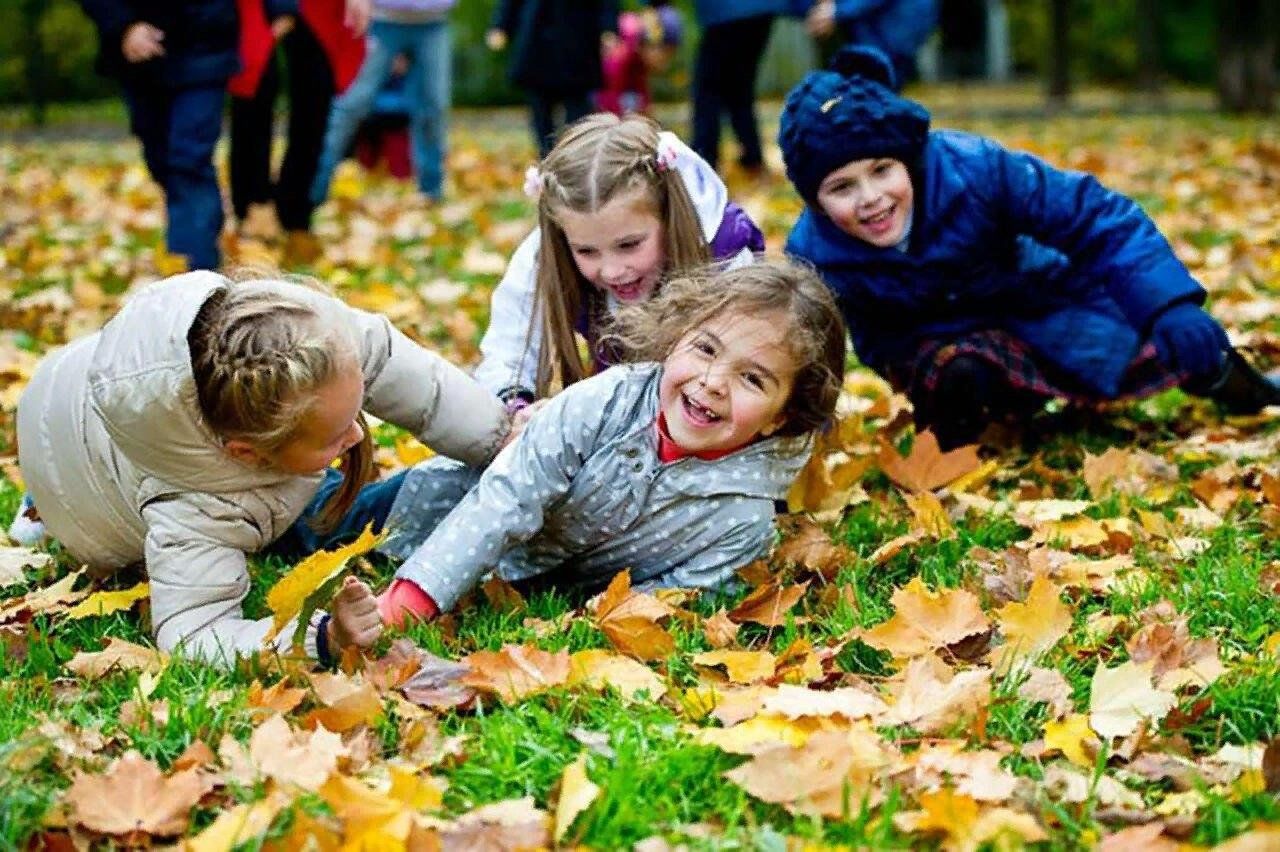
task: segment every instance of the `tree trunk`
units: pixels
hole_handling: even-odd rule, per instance
[[[1049,0],[1050,8],[1050,47],[1048,59],[1047,92],[1050,107],[1059,107],[1065,105],[1070,93],[1069,57],[1070,53],[1069,40],[1070,10],[1070,0]]]
[[[1277,46],[1277,28],[1280,24],[1280,0],[1220,0],[1217,4],[1217,36],[1218,58],[1217,83],[1219,105],[1225,112],[1272,112],[1275,86],[1274,71]]]
[[[1149,94],[1158,95],[1161,89],[1162,75],[1159,47],[1159,34],[1160,4],[1159,0],[1137,0],[1136,13],[1137,19],[1136,24],[1138,68],[1138,83],[1141,90]]]
[[[44,55],[43,42],[40,26],[46,4],[43,0],[22,0],[21,9],[24,37],[24,78],[28,89],[30,121],[37,127],[45,125],[47,114],[48,93],[46,83],[45,72],[49,65],[49,59]]]

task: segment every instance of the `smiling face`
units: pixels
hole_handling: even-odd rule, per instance
[[[734,449],[778,430],[787,421],[784,410],[792,390],[795,373],[794,358],[785,341],[791,327],[787,317],[778,311],[753,316],[730,310],[698,326],[683,337],[664,362],[658,400],[671,438],[688,453]]]
[[[595,212],[577,212],[565,209],[556,210],[556,220],[561,226],[577,269],[591,284],[625,302],[642,301],[650,297],[658,285],[666,266],[665,236],[663,225],[647,193],[635,192],[615,197]]]
[[[886,157],[853,161],[827,175],[818,188],[817,201],[824,213],[845,233],[878,247],[892,247],[901,242],[911,219],[914,197],[913,187],[907,167],[900,161]]]

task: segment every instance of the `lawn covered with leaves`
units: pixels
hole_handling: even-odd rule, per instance
[[[622,576],[594,602],[544,593],[528,598],[491,580],[452,614],[387,638],[377,654],[323,674],[296,660],[256,658],[229,672],[158,654],[149,639],[143,575],[128,572],[95,586],[63,554],[0,553],[0,848],[189,842],[191,849],[496,849],[538,847],[779,849],[803,846],[993,848],[1280,849],[1280,435],[1275,414],[1226,420],[1178,390],[1088,417],[1052,413],[1038,433],[997,448],[940,454],[930,435],[912,436],[903,401],[869,371],[851,370],[836,427],[796,486],[776,556],[746,569],[741,593],[635,592]],[[0,144],[0,521],[12,517],[22,488],[14,456],[13,409],[41,353],[100,326],[131,288],[178,268],[160,249],[161,206],[131,141]],[[1261,363],[1280,364],[1280,128],[1192,115],[961,122],[1066,167],[1085,169],[1140,200],[1211,294],[1212,310]],[[325,255],[305,268],[357,306],[384,312],[413,336],[463,364],[473,361],[492,286],[533,219],[519,186],[530,155],[521,116],[463,116],[453,138],[449,201],[433,208],[414,200],[407,185],[343,170],[316,226]],[[730,172],[731,188],[778,248],[800,205],[781,177],[758,182]],[[415,462],[426,449],[384,425],[377,430],[384,470]],[[269,616],[268,589],[294,566],[258,559],[248,613]],[[235,263],[279,266],[282,250],[269,237],[229,242]],[[339,566],[383,585],[392,569],[359,557]]]

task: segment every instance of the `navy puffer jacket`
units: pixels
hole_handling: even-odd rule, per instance
[[[916,196],[908,252],[876,247],[846,235],[820,212],[806,208],[788,238],[787,251],[814,264],[838,299],[860,359],[878,372],[912,357],[922,340],[949,337],[980,329],[1004,329],[1028,344],[1039,358],[1103,397],[1116,396],[1122,376],[1161,311],[1177,301],[1203,302],[1206,293],[1176,258],[1169,244],[1134,200],[1108,189],[1088,174],[1058,170],[1031,154],[1009,151],[988,138],[954,131],[932,131],[913,174]]]

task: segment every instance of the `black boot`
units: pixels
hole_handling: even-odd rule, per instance
[[[1215,380],[1200,387],[1186,386],[1188,392],[1213,399],[1227,414],[1253,414],[1270,405],[1280,405],[1280,383],[1257,371],[1235,348],[1227,350],[1223,371]]]
[[[917,429],[931,428],[943,451],[978,442],[987,427],[993,424],[1024,420],[1041,400],[1013,389],[1000,369],[984,359],[973,355],[964,354],[952,358],[939,371],[933,393],[912,395],[916,410]]]

